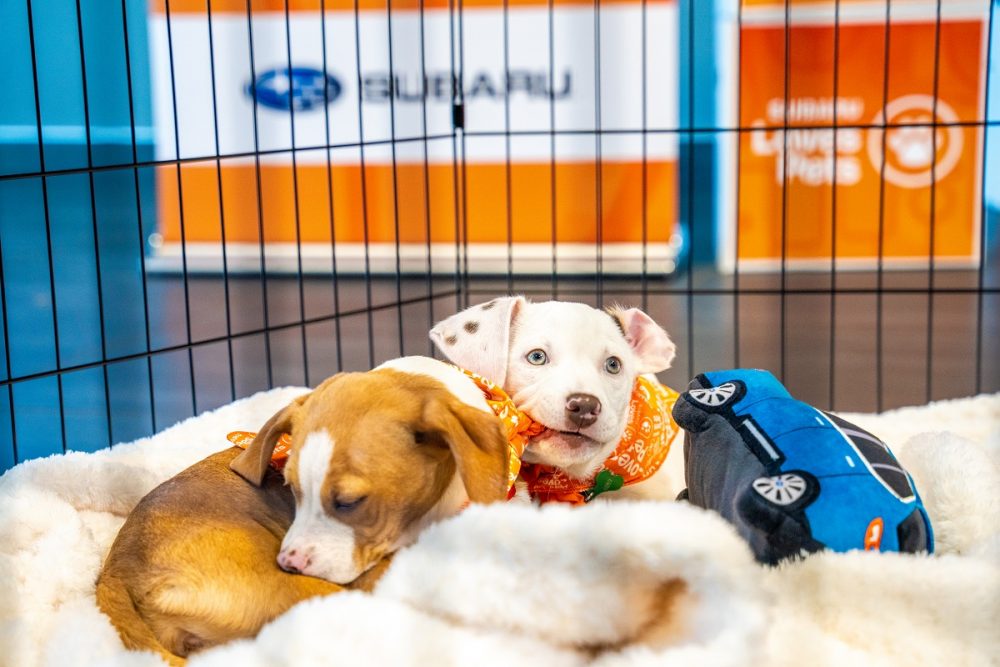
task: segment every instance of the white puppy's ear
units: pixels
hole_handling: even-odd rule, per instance
[[[527,303],[523,296],[499,298],[471,307],[436,324],[430,331],[430,337],[441,352],[452,362],[461,367],[479,374],[501,386],[505,383],[512,326],[519,309]]]
[[[675,356],[676,348],[666,332],[654,320],[641,310],[636,308],[625,309],[619,308],[611,308],[607,312],[618,321],[627,341],[635,353],[640,363],[639,373],[656,373],[669,368]]]

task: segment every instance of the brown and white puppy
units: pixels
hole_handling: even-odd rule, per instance
[[[97,582],[97,605],[110,617],[128,648],[153,650],[175,664],[194,651],[237,638],[252,637],[265,624],[304,598],[350,589],[371,590],[394,551],[413,542],[426,525],[457,513],[468,503],[505,500],[508,445],[498,421],[474,383],[451,366],[429,358],[396,359],[371,372],[337,374],[271,417],[245,452],[233,447],[202,460],[156,488],[141,500],[118,533]],[[281,433],[291,433],[292,451],[283,474],[268,466]]]
[[[429,334],[441,352],[458,365],[487,377],[503,387],[519,408],[548,429],[528,443],[522,460],[560,468],[574,479],[585,479],[598,470],[620,441],[627,423],[631,392],[638,376],[668,369],[675,355],[675,347],[667,333],[646,314],[637,308],[599,310],[580,303],[553,301],[533,304],[520,296],[499,298],[467,309],[438,323]],[[659,471],[648,479],[604,496],[608,498],[673,498],[680,489],[673,489],[671,466],[682,457],[677,447]]]

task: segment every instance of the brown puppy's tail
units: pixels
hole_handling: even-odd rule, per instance
[[[101,611],[110,618],[124,645],[129,649],[151,651],[163,657],[170,665],[181,666],[185,664],[185,659],[169,651],[158,639],[139,614],[125,585],[115,577],[102,574],[97,583],[96,592],[97,604]]]

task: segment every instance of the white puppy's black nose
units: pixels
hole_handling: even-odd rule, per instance
[[[569,396],[566,403],[566,410],[568,419],[581,428],[585,428],[593,424],[597,419],[601,411],[601,404],[598,398],[589,394],[576,393]]]

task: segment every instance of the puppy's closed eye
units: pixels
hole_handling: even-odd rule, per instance
[[[341,513],[348,513],[360,507],[367,498],[367,496],[359,496],[355,497],[345,496],[339,496],[333,500],[333,507],[336,512]]]

